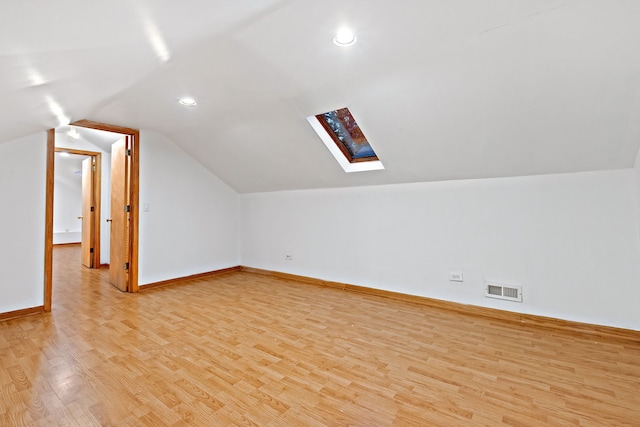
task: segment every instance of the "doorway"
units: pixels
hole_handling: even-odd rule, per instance
[[[115,286],[124,291],[133,293],[138,291],[138,246],[139,224],[139,131],[135,129],[84,120],[76,122],[70,124],[75,127],[98,130],[124,135],[125,145],[124,155],[127,157],[123,164],[126,169],[122,172],[126,178],[125,185],[122,189],[123,211],[127,214],[123,217],[125,226],[122,236],[122,258],[123,262],[118,265],[110,265],[110,273],[112,268],[118,269],[122,284]],[[47,163],[45,245],[45,264],[44,307],[45,311],[51,311],[52,299],[53,231],[53,209],[56,129],[50,129],[47,134]]]
[[[98,152],[55,146],[55,184],[53,245],[67,244],[80,242],[81,246],[80,262],[87,268],[101,268],[101,212],[102,154]]]

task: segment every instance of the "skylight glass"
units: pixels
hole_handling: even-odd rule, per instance
[[[342,108],[313,116],[307,117],[308,121],[333,155],[346,172],[351,172],[384,169],[374,150],[348,108]]]
[[[377,156],[350,112],[347,107],[338,110],[327,112],[316,116],[339,147],[344,152],[350,162],[374,160],[378,160]]]

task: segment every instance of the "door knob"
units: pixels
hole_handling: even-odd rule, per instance
[[[112,222],[112,219],[106,219],[106,222]]]
[[[77,219],[83,219],[83,216],[78,216]]]

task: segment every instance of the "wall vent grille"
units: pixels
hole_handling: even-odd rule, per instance
[[[522,286],[505,285],[494,283],[485,282],[485,297],[492,298],[514,301],[518,302],[522,302]]]

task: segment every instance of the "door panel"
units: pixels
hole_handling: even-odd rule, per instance
[[[93,158],[91,157],[82,161],[82,210],[81,257],[82,263],[85,267],[94,268],[94,259],[93,255],[94,241],[95,212],[94,203],[94,175]]]
[[[128,242],[129,230],[129,213],[125,211],[128,204],[129,185],[128,178],[129,169],[127,151],[127,140],[124,138],[112,145],[111,160],[111,221],[110,244],[110,282],[115,286],[122,291],[128,291],[128,274],[127,267],[129,260],[129,246]]]

